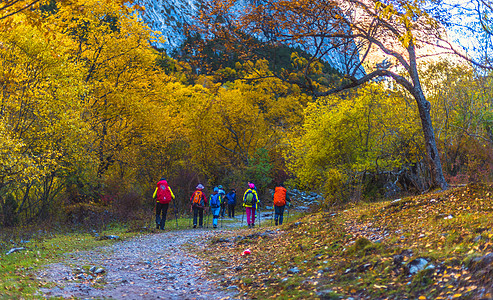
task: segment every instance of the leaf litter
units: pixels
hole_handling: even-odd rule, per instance
[[[262,228],[226,232],[210,241],[208,245],[196,253],[210,260],[209,270],[216,274],[218,282],[225,287],[235,286],[243,297],[251,299],[273,298],[278,299],[486,299],[492,298],[493,268],[493,186],[486,184],[472,184],[467,186],[393,201],[353,204],[341,210],[315,213],[276,228]],[[250,249],[251,255],[241,255],[245,249]],[[227,242],[216,243],[217,238]]]

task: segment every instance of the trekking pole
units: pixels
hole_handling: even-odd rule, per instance
[[[242,214],[241,228],[243,226],[243,222],[244,216],[246,212],[246,207],[245,209],[245,213]]]
[[[156,213],[156,205],[154,202],[154,206],[153,208],[151,221],[149,229],[150,230],[154,228],[152,224],[153,224],[153,220],[154,222],[156,221],[155,217]]]
[[[174,211],[175,215],[176,227],[178,229],[177,215],[176,204],[174,198],[172,202],[173,202]]]
[[[275,207],[273,204],[273,208],[271,218],[271,227],[273,225],[273,221],[275,213]]]
[[[288,222],[289,218],[290,207],[288,204],[287,209],[288,207],[287,212],[287,217],[286,222]]]
[[[258,215],[259,223],[259,227],[261,227],[261,214],[260,205],[258,205]]]
[[[190,212],[191,210],[191,215],[189,219],[189,228],[191,228],[191,224],[193,215],[192,210],[192,206],[191,208]]]

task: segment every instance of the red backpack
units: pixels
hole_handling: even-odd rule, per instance
[[[164,180],[157,182],[157,189],[158,189],[156,198],[159,203],[164,204],[170,203],[172,198],[171,193],[171,192],[167,183],[168,182]]]
[[[277,187],[275,188],[274,199],[274,205],[277,206],[282,206],[286,205],[286,196],[287,190],[283,187]]]

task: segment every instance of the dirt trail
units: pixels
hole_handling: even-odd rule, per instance
[[[54,283],[56,287],[40,289],[43,297],[84,298],[139,299],[234,299],[238,297],[235,289],[223,290],[206,274],[205,269],[207,262],[199,259],[186,250],[187,243],[197,246],[205,246],[204,240],[221,231],[214,231],[202,229],[171,231],[160,233],[152,234],[117,243],[111,246],[96,249],[92,251],[68,254],[64,262],[50,265],[38,275],[41,280]],[[104,268],[104,273],[96,274],[98,268]],[[94,265],[92,272],[86,270]]]

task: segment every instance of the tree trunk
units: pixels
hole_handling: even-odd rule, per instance
[[[417,89],[415,96],[421,121],[425,142],[428,164],[430,168],[432,184],[432,187],[439,187],[442,189],[447,189],[448,185],[443,175],[443,172],[439,154],[436,144],[435,136],[430,113],[431,105],[429,101],[427,101],[422,91]]]
[[[431,105],[429,101],[427,101],[422,89],[418,72],[416,55],[414,43],[411,41],[407,48],[409,56],[409,62],[408,71],[413,83],[413,87],[410,91],[413,95],[416,101],[421,121],[425,142],[425,147],[427,155],[428,164],[430,169],[431,181],[431,188],[439,187],[444,190],[448,188],[448,185],[444,177],[440,158],[437,147],[430,113]]]

